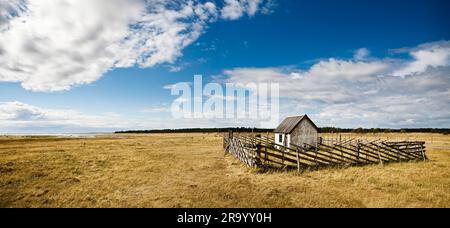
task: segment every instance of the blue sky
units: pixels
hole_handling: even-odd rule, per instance
[[[54,132],[103,131],[122,129],[144,129],[157,128],[241,126],[242,122],[206,121],[172,121],[165,110],[175,98],[164,86],[193,80],[193,74],[203,74],[206,81],[214,81],[213,76],[221,76],[225,81],[278,80],[288,81],[297,74],[302,76],[295,82],[305,84],[312,83],[309,78],[320,78],[315,83],[329,86],[321,89],[336,88],[335,94],[323,94],[317,90],[282,91],[281,116],[309,113],[321,126],[357,127],[450,127],[449,84],[449,78],[450,2],[443,0],[398,0],[394,1],[380,0],[341,1],[329,0],[301,1],[274,0],[270,1],[193,1],[188,7],[201,8],[203,13],[187,14],[185,2],[177,2],[174,6],[158,0],[148,2],[161,7],[152,17],[135,17],[113,18],[109,12],[96,13],[96,9],[106,11],[123,10],[123,14],[140,14],[142,0],[126,2],[114,0],[111,8],[104,9],[86,0],[69,6],[61,4],[70,0],[58,0],[59,4],[49,1],[38,3],[19,1],[0,1],[0,59],[0,132]],[[356,99],[361,95],[344,92],[358,86],[358,77],[369,80],[361,91],[376,90],[365,99]],[[166,11],[182,12],[179,17],[183,24],[176,20],[154,25]],[[380,75],[392,78],[382,78],[387,83],[412,84],[414,88],[390,88],[378,84]],[[55,22],[64,16],[73,25],[62,27],[69,38],[62,38],[56,29],[61,26]],[[129,51],[115,55],[129,47],[110,48],[124,39],[136,39]],[[321,78],[314,69],[321,68],[340,71],[332,77]],[[140,20],[147,27],[130,30],[135,35],[127,38],[128,26]],[[400,110],[385,110],[384,100],[397,101],[390,105]],[[78,15],[90,3],[93,15]],[[85,17],[98,24],[72,21],[80,16]],[[140,52],[136,51],[142,42],[154,42]],[[97,47],[101,50],[112,48],[114,54],[92,51]],[[83,37],[83,42],[76,45],[69,37]],[[359,71],[355,77],[345,78],[339,75]],[[428,105],[430,111],[426,113],[416,109]],[[161,34],[152,33],[152,25],[161,30]],[[38,31],[36,24],[43,24],[49,27]],[[53,12],[44,16],[38,12],[49,9]],[[184,29],[179,32],[170,31],[176,25]],[[425,53],[425,58],[418,57],[415,53]],[[98,39],[118,35],[116,39]],[[132,63],[116,64],[130,59]],[[245,122],[244,125],[253,126],[254,122]],[[372,72],[364,72],[371,67],[375,67]],[[297,108],[283,108],[283,104]],[[245,74],[253,70],[251,77]],[[19,71],[10,70],[22,67]],[[357,57],[358,49],[362,55]]]

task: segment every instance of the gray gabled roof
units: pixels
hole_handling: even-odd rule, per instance
[[[273,131],[276,133],[290,134],[297,126],[302,120],[307,119],[311,122],[316,129],[318,129],[317,127],[307,115],[303,115],[301,116],[297,116],[289,117],[283,120],[283,122]]]

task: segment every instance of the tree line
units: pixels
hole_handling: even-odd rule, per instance
[[[446,128],[405,128],[401,129],[379,128],[344,128],[328,127],[319,128],[319,133],[358,133],[362,134],[371,133],[433,133],[450,134],[450,129]],[[249,132],[260,133],[273,132],[275,129],[250,128],[241,127],[237,128],[197,128],[175,129],[144,130],[138,130],[118,131],[114,133],[119,134],[138,134],[161,133],[212,133],[219,132],[219,133],[232,131],[235,132]]]
[[[238,128],[197,128],[175,129],[170,129],[148,130],[138,130],[118,131],[114,133],[118,134],[122,134],[125,133],[129,134],[144,133],[142,134],[151,133],[214,133],[219,132],[219,133],[232,131],[235,132],[251,132],[258,133],[271,132],[275,129],[271,129],[251,128],[240,127]]]

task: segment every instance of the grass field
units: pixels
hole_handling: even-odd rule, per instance
[[[318,171],[294,172],[263,172],[247,169],[230,155],[224,156],[222,145],[222,134],[199,134],[110,135],[87,138],[26,137],[8,136],[0,137],[0,207],[446,207],[450,207],[450,136],[435,134],[397,134],[363,135],[357,137],[382,137],[426,140],[429,161],[345,168],[332,168]]]

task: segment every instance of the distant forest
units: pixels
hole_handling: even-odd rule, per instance
[[[381,128],[373,128],[369,129],[361,128],[351,129],[345,128],[326,127],[318,129],[320,133],[362,133],[360,134],[369,133],[433,133],[450,134],[450,129],[422,128],[393,129]],[[188,129],[172,129],[150,130],[140,130],[118,131],[114,133],[119,134],[136,134],[159,133],[204,133],[223,132],[227,132],[231,131],[236,132],[249,132],[260,133],[273,132],[274,129],[248,128],[190,128]]]

